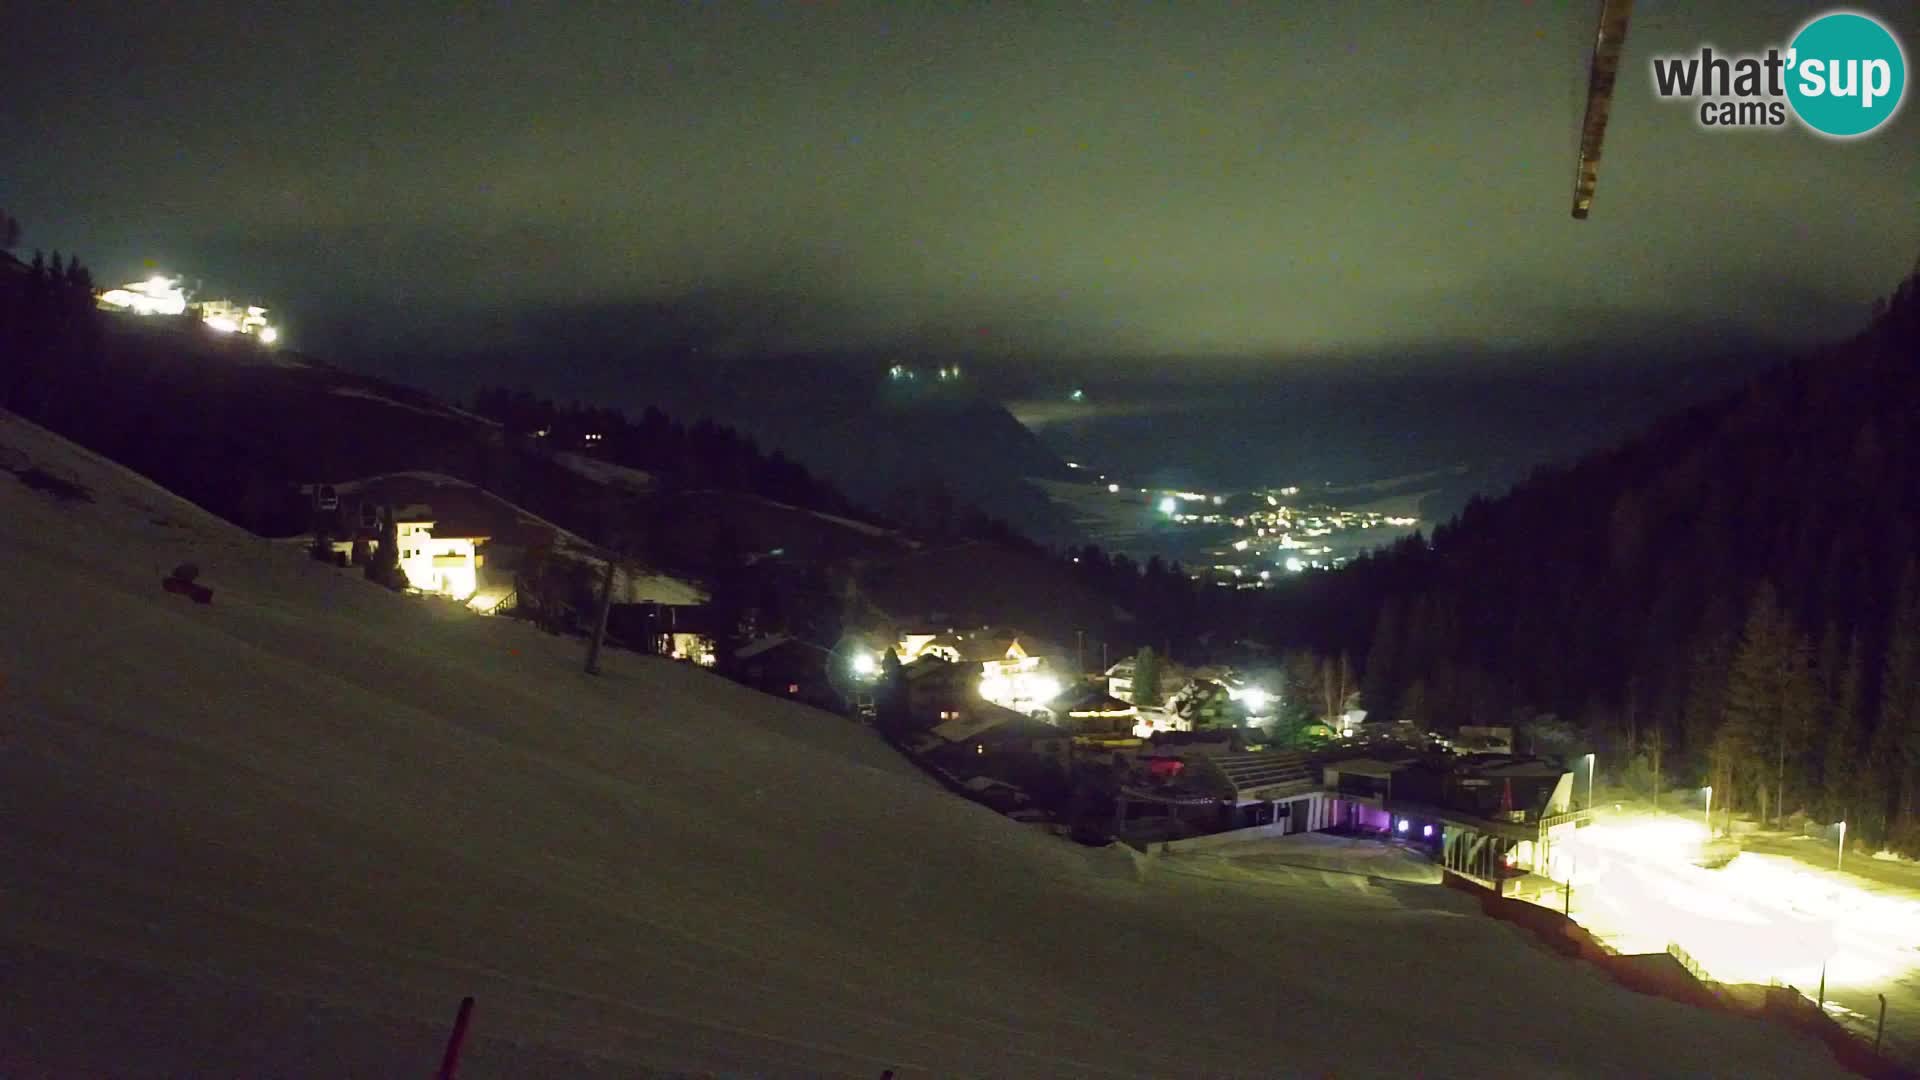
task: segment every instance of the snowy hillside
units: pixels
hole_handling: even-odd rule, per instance
[[[579,674],[580,644],[430,600],[403,598],[249,536],[131,475],[0,413],[0,445],[89,490],[90,502],[67,499],[0,477],[0,1075],[426,1075],[462,995],[479,998],[462,1077],[736,1071],[759,1074],[1106,1076],[1826,1075],[1835,1069],[1823,1048],[1775,1028],[1629,993],[1478,914],[1452,890],[1307,873],[1254,881],[1181,873],[1174,858],[1141,883],[1126,852],[1073,847],[947,795],[854,723],[748,692],[687,666],[615,653],[598,679]],[[161,591],[159,577],[190,558],[215,596],[209,607]]]
[[[626,494],[649,494],[659,486],[649,473],[597,459],[584,454],[569,452],[560,452],[553,455],[555,461],[571,472]]]

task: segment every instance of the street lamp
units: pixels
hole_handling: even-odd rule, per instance
[[[1839,823],[1839,841],[1837,849],[1836,866],[1837,871],[1842,869],[1844,860],[1844,849],[1846,829],[1846,823],[1844,820]]]
[[[1706,801],[1705,822],[1708,832],[1708,839],[1712,840],[1711,813],[1711,803],[1713,791],[1712,785],[1705,786]]]
[[[1594,807],[1594,781],[1597,768],[1597,757],[1595,753],[1588,753],[1587,757],[1589,765],[1589,794],[1588,807],[1589,811]]]

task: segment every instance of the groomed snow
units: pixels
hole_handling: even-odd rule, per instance
[[[1820,1076],[1835,1070],[1823,1048],[1768,1025],[1635,995],[1478,913],[1448,888],[1375,885],[1349,874],[1238,882],[1156,871],[1140,881],[1126,851],[1080,849],[942,791],[854,723],[742,690],[691,667],[614,653],[600,679],[579,673],[580,644],[429,600],[402,598],[248,536],[1,413],[0,441],[92,488],[92,503],[61,503],[0,476],[0,1075],[426,1075],[462,995],[479,998],[462,1077],[636,1075],[675,1070],[792,1075],[1140,1076]],[[157,576],[190,557],[216,595],[206,608],[160,591]]]

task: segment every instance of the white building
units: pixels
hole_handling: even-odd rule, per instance
[[[265,307],[238,304],[232,301],[223,299],[195,302],[188,307],[210,328],[223,333],[234,333],[256,336],[261,342],[271,344],[277,339],[278,331],[267,322]]]
[[[164,315],[175,316],[191,313],[216,332],[250,336],[264,344],[274,344],[279,336],[279,331],[266,320],[267,308],[236,303],[226,299],[189,302],[179,279],[156,275],[144,281],[131,283],[99,293],[96,301],[101,308],[144,315]]]
[[[181,315],[187,310],[185,294],[177,280],[157,275],[144,281],[132,283],[102,292],[97,299],[101,307],[115,310],[129,311],[138,314]]]
[[[442,594],[464,602],[473,595],[478,587],[480,561],[477,548],[487,537],[435,537],[432,533],[434,521],[396,521],[400,566],[410,586],[423,592]]]

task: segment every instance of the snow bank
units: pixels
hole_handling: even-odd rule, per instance
[[[460,997],[480,1001],[461,1076],[636,1075],[650,1070],[828,1075],[1174,1076],[1179,1075],[1821,1075],[1832,1059],[1805,1037],[1628,993],[1479,916],[1451,890],[1329,887],[1121,873],[1112,855],[1064,843],[943,792],[859,725],[735,687],[691,666],[614,653],[598,679],[580,674],[580,643],[391,593],[235,530],[0,413],[0,438],[90,486],[92,503],[60,503],[0,473],[0,679],[0,1072],[31,1075],[400,1075],[430,1070]],[[200,607],[160,591],[153,566],[197,560],[216,602]]]

